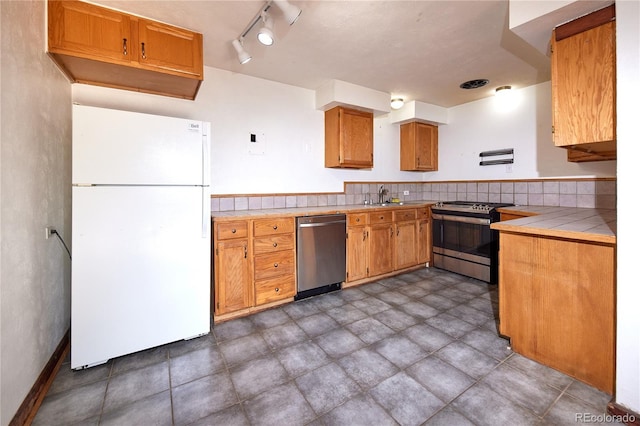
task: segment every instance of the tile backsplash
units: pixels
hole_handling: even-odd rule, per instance
[[[512,203],[518,205],[599,208],[616,208],[616,180],[611,178],[582,179],[566,179],[499,181],[431,182],[396,183],[392,182],[346,182],[344,193],[269,194],[259,195],[211,195],[211,211],[249,210],[298,207],[335,206],[361,204],[370,199],[377,203],[379,187],[383,186],[388,192],[385,199],[397,198],[403,201],[445,201],[458,200],[467,201]],[[408,190],[408,195],[403,194]]]

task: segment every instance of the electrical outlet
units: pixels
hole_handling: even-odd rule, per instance
[[[55,230],[56,231],[54,227],[45,227],[45,239],[49,239],[50,236],[54,234]]]
[[[408,190],[404,190],[403,193],[403,195],[409,195],[409,191]]]

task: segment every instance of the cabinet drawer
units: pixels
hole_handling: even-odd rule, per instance
[[[291,234],[276,235],[260,238],[255,238],[253,241],[254,254],[258,255],[259,254],[267,253],[284,250],[294,250],[294,234],[290,233]]]
[[[430,211],[428,207],[423,208],[417,209],[417,219],[422,220],[431,218],[430,217]]]
[[[255,302],[256,306],[292,297],[296,294],[295,276],[291,274],[284,276],[280,276],[273,278],[256,281],[255,286]]]
[[[261,236],[277,234],[288,233],[292,233],[294,230],[294,218],[270,218],[268,219],[262,219],[254,220],[254,236],[258,237]]]
[[[367,224],[368,214],[366,213],[353,213],[355,214],[351,214],[347,215],[347,220],[348,226],[352,226],[365,225]]]
[[[381,212],[375,212],[369,213],[369,220],[370,224],[374,224],[392,222],[393,216],[393,212],[391,211],[385,211]]]
[[[293,249],[288,251],[282,251],[255,256],[254,263],[254,277],[256,281],[259,280],[280,275],[293,274],[295,269],[294,260],[294,253]]]
[[[247,221],[238,221],[236,222],[226,222],[218,223],[215,225],[217,232],[217,239],[221,240],[239,238],[246,237],[248,230]]]
[[[416,209],[409,209],[405,210],[401,210],[395,211],[393,212],[394,220],[395,221],[404,221],[415,220],[416,218]]]

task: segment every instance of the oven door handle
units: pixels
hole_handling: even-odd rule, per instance
[[[459,222],[473,224],[486,225],[490,225],[490,219],[486,218],[478,218],[462,216],[450,215],[436,214],[432,214],[432,220],[441,220],[446,221]]]

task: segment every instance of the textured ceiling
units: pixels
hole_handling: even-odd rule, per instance
[[[288,26],[277,6],[270,9],[275,21],[276,42],[270,47],[261,46],[256,39],[258,25],[246,35],[245,48],[254,58],[248,64],[240,65],[230,41],[239,36],[266,3],[262,1],[174,1],[170,0],[150,1],[107,1],[94,2],[110,7],[191,29],[204,34],[204,65],[315,90],[330,79],[337,79],[402,97],[446,107],[462,104],[491,95],[497,86],[508,85],[519,88],[549,80],[550,72],[549,57],[525,42],[508,29],[508,0],[446,1],[312,1],[290,0],[303,10],[295,25]],[[481,78],[491,80],[484,88],[464,90],[458,87],[463,81]]]

